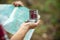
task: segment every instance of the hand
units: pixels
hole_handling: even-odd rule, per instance
[[[20,27],[20,29],[13,35],[15,36],[12,36],[10,40],[23,40],[26,34],[29,30],[38,26],[40,22],[40,21],[39,19],[36,23],[26,22],[28,23],[23,23]]]
[[[24,26],[25,27],[29,27],[27,28],[32,29],[38,26],[40,22],[40,20],[39,20],[35,23],[30,22],[24,23],[20,26],[23,27]]]
[[[14,1],[12,4],[16,7],[20,6],[24,6],[22,2],[20,1]]]
[[[24,26],[29,27],[27,28],[32,29],[36,27],[40,24],[40,15],[38,13],[38,16],[37,20],[38,18],[37,22],[32,22],[26,21],[28,22],[23,23],[21,27]]]

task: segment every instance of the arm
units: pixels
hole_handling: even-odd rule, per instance
[[[16,34],[12,36],[11,40],[23,40],[24,37],[27,32],[28,32],[29,28],[28,26],[21,26],[21,27],[17,32]]]
[[[30,29],[34,28],[39,24],[40,20],[36,23],[30,23],[32,22],[24,23],[22,24],[20,29],[17,31],[15,35],[14,34],[10,40],[23,40],[26,34]]]

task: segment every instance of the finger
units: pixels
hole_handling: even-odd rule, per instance
[[[12,4],[15,6],[24,6],[22,2],[20,1],[14,1]]]
[[[35,25],[39,25],[40,21],[39,19],[35,24]]]
[[[15,2],[19,5],[24,6],[22,2],[21,1],[17,1]]]
[[[36,23],[34,22],[27,22],[27,24],[34,25],[39,25],[40,21],[39,19]]]
[[[37,18],[39,21],[40,17],[40,16],[39,13]]]

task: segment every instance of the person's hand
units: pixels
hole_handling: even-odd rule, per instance
[[[27,27],[30,29],[32,29],[38,26],[40,22],[40,21],[39,19],[36,23],[30,22],[23,23],[21,26],[22,28],[22,26]]]
[[[29,30],[38,26],[40,22],[40,21],[39,19],[36,23],[26,22],[28,23],[23,23],[20,27],[20,29],[13,35],[15,36],[12,36],[10,40],[23,40],[26,34]]]
[[[38,17],[37,20],[38,18],[37,22],[31,22],[27,21],[21,25],[21,27],[24,26],[30,28],[28,29],[32,29],[36,27],[40,24],[40,15],[38,13]]]
[[[14,1],[12,4],[16,7],[20,6],[24,6],[22,2],[20,1]]]

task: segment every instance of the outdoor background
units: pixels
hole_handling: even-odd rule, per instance
[[[41,21],[40,25],[38,26],[32,36],[31,40],[60,40],[60,0],[21,0],[24,4],[25,6],[31,9],[38,9],[39,11],[39,13],[41,17],[40,19]],[[10,4],[14,1],[16,0],[0,0],[0,4]]]

